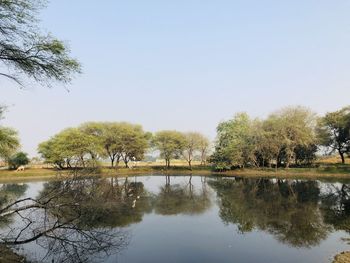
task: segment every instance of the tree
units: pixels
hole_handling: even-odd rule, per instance
[[[72,165],[79,166],[85,166],[86,161],[91,161],[94,163],[101,158],[110,158],[112,168],[116,160],[117,166],[121,158],[127,167],[130,160],[141,160],[149,145],[150,134],[143,131],[142,126],[123,122],[89,122],[81,125],[77,128],[69,128],[64,130],[57,134],[47,141],[40,144],[38,150],[47,163],[53,163],[61,169],[65,167],[71,168]]]
[[[149,133],[145,133],[141,125],[136,125],[128,123],[120,123],[121,129],[121,137],[122,153],[121,155],[125,165],[128,169],[128,164],[130,160],[136,161],[138,160],[142,160],[147,149],[148,148],[150,135]]]
[[[24,86],[21,75],[25,75],[30,79],[48,86],[54,81],[62,83],[67,83],[71,81],[73,75],[80,72],[80,66],[77,61],[69,56],[70,51],[66,45],[61,41],[49,34],[42,34],[39,29],[37,15],[41,8],[44,6],[45,0],[13,0],[9,1],[0,1],[0,63],[7,68],[7,72],[0,72],[0,75],[14,81],[21,86]]]
[[[198,135],[200,135],[199,138],[199,149],[201,161],[201,165],[205,165],[206,163],[209,150],[210,143],[209,139],[205,136],[201,134]]]
[[[170,160],[172,159],[179,158],[181,155],[185,145],[185,140],[184,136],[181,132],[169,130],[164,130],[166,131],[160,131],[155,134],[153,140],[153,145],[154,145],[156,149],[160,151],[160,156],[165,159],[167,169],[168,168],[170,168]]]
[[[44,159],[49,163],[53,163],[59,167],[59,168],[63,169],[65,165],[70,168],[73,166],[77,167],[81,166],[85,166],[89,156],[93,161],[96,161],[97,150],[94,148],[96,144],[95,142],[96,138],[94,136],[85,134],[78,128],[67,128],[54,136],[46,142],[39,144],[38,150]]]
[[[198,132],[187,132],[189,133],[184,133],[185,145],[184,144],[183,156],[188,163],[189,165],[190,170],[192,170],[192,161],[196,153],[199,153],[200,155],[201,160],[201,164],[205,164],[209,145],[209,141],[205,136]]]
[[[64,169],[66,164],[68,166],[70,165],[69,158],[65,157],[63,152],[60,151],[59,146],[58,136],[56,135],[55,135],[48,140],[43,142],[38,145],[38,152],[45,161],[47,163],[53,164],[57,166],[58,168],[63,169]]]
[[[250,137],[250,133],[252,122],[249,117],[246,113],[237,113],[233,119],[220,123],[217,128],[217,139],[214,153],[211,158],[212,162],[214,162],[218,170],[219,169],[231,169],[231,167],[236,166],[242,167],[250,163],[253,152],[253,145]]]
[[[287,107],[277,112],[274,113],[269,117],[274,119],[277,126],[278,126],[279,130],[281,142],[283,145],[285,156],[285,165],[288,169],[292,159],[295,158],[295,150],[297,146],[309,146],[315,142],[315,131],[316,121],[315,114],[308,109],[300,106],[296,107]]]
[[[300,107],[287,107],[270,115],[266,120],[252,119],[245,113],[236,114],[233,119],[220,123],[217,129],[217,140],[214,154],[210,157],[218,170],[229,169],[236,167],[254,166],[258,167],[267,165],[271,167],[271,161],[275,160],[276,164],[276,168],[283,163],[288,168],[292,160],[296,158],[296,150],[300,152],[301,148],[311,150],[311,145],[315,145],[315,114],[306,108]],[[310,161],[314,158],[309,159]]]
[[[317,157],[316,154],[318,147],[316,144],[311,144],[307,146],[303,146],[299,145],[295,148],[295,161],[296,165],[306,164],[308,165],[315,161]]]
[[[102,135],[103,133],[103,123],[99,122],[88,122],[79,126],[78,129],[81,133],[81,137],[82,136],[89,139],[89,144],[90,142],[89,149],[89,153],[92,159],[96,160],[101,155],[103,155]]]
[[[122,132],[120,123],[104,122],[103,123],[99,122],[89,122],[81,125],[80,128],[83,132],[91,135],[96,137],[97,146],[98,150],[101,154],[102,157],[108,157],[111,162],[111,167],[114,167],[115,160],[118,164],[122,153],[121,130]]]
[[[0,125],[0,158],[6,159],[6,160],[18,149],[20,144],[17,132],[13,129],[8,127],[4,127]],[[6,109],[6,106],[0,105],[0,121],[3,117],[3,115]]]
[[[320,118],[317,126],[317,130],[318,138],[320,145],[324,146],[330,149],[330,152],[338,152],[339,155],[343,164],[345,163],[345,153],[349,152],[350,142],[350,105],[338,111],[332,112],[327,113],[324,117]]]
[[[18,149],[20,144],[19,141],[18,135],[16,131],[10,128],[6,127],[1,127],[0,125],[0,158],[6,159],[6,160]]]
[[[30,161],[27,154],[23,152],[19,152],[17,153],[9,159],[9,168],[12,169],[16,169],[20,166],[25,165],[27,165]]]

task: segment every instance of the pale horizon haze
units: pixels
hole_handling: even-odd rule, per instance
[[[77,76],[69,86],[55,85],[50,89],[36,85],[28,85],[24,90],[0,77],[1,91],[0,104],[9,105],[4,120],[0,121],[1,125],[10,126],[19,131],[23,150],[35,157],[38,144],[66,127],[76,126],[87,121],[125,121],[141,124],[145,130],[153,132],[164,129],[175,129],[181,131],[198,131],[214,139],[217,123],[231,117],[237,112],[245,111],[253,117],[265,117],[273,111],[289,105],[300,105],[308,107],[319,114],[339,109],[350,104],[350,2],[345,0],[333,1],[318,0],[296,1],[233,1],[229,0],[209,1],[202,0],[156,1],[115,1],[51,0],[40,14],[42,28],[68,43],[73,57],[77,58],[82,64],[82,74]]]

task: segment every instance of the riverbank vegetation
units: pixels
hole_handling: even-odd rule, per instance
[[[313,165],[317,159],[317,155],[321,152],[333,153],[336,152],[341,156],[341,161],[344,165],[345,161],[344,154],[349,154],[350,140],[350,108],[347,107],[335,112],[328,113],[323,117],[316,117],[316,114],[304,107],[288,107],[270,114],[266,119],[252,119],[245,113],[236,114],[233,119],[220,123],[217,129],[218,135],[214,153],[211,158],[212,163],[220,170],[229,170],[233,168],[247,167],[280,167],[309,167]]]
[[[345,164],[350,152],[350,106],[335,112],[327,113],[324,117],[319,117],[309,109],[300,107],[288,107],[271,114],[265,119],[252,119],[247,113],[238,113],[231,119],[220,123],[217,128],[217,137],[213,145],[206,136],[198,132],[181,132],[174,130],[167,130],[151,133],[143,130],[142,126],[125,122],[88,122],[75,127],[65,129],[38,145],[38,152],[42,159],[36,162],[46,164],[57,169],[78,169],[86,167],[108,167],[116,169],[123,167],[152,171],[157,170],[159,165],[164,165],[165,169],[170,170],[173,163],[177,163],[177,172],[179,164],[191,171],[205,171],[222,172],[238,174],[250,174],[254,173],[271,174],[276,170],[283,168],[288,170],[280,172],[290,175],[295,173],[310,174],[349,174],[348,168]],[[7,162],[10,168],[16,168],[27,163],[26,153],[18,152],[19,146],[19,137],[13,129],[0,126],[0,154],[3,160]],[[344,166],[328,164],[321,155],[339,156],[338,161]],[[150,161],[146,162],[147,157]]]

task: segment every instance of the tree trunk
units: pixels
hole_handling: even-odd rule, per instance
[[[169,170],[170,167],[170,159],[167,159],[166,161],[166,165]]]
[[[345,159],[344,154],[339,148],[338,151],[342,161],[342,164],[345,164]]]
[[[286,164],[286,168],[289,168],[290,164],[290,159],[288,155],[287,157]]]
[[[120,161],[120,157],[119,155],[116,159],[116,163],[115,167],[117,168],[119,165]]]
[[[189,167],[189,169],[192,170],[192,167],[191,160],[188,161]]]

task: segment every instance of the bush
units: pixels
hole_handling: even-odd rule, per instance
[[[27,165],[29,163],[29,159],[26,153],[22,152],[18,152],[18,153],[11,157],[8,162],[9,162],[9,169],[16,169],[20,166],[23,165]]]

